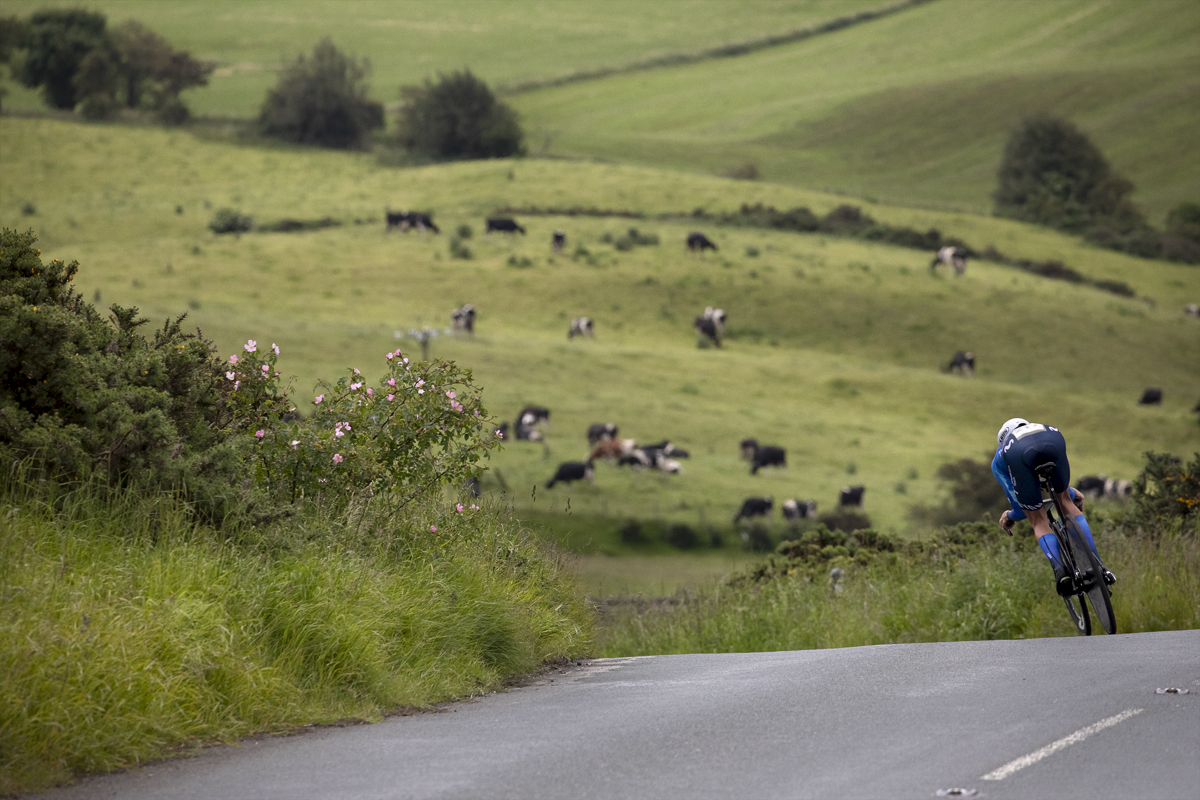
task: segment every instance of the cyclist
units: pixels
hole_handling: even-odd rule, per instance
[[[1017,520],[1029,518],[1039,545],[1053,566],[1057,592],[1064,597],[1074,592],[1073,578],[1068,575],[1061,558],[1058,539],[1051,530],[1039,483],[1033,469],[1047,463],[1056,465],[1051,477],[1052,489],[1058,496],[1063,508],[1076,522],[1097,561],[1107,584],[1115,584],[1115,577],[1103,564],[1099,556],[1087,521],[1075,501],[1076,496],[1082,504],[1082,496],[1069,487],[1070,472],[1064,439],[1059,429],[1046,425],[1030,423],[1022,418],[1012,418],[1005,422],[997,434],[997,450],[991,466],[994,475],[1002,487],[1012,508],[1000,515],[999,524],[1010,535]]]

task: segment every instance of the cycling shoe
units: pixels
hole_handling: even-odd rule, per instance
[[[1076,593],[1073,579],[1067,572],[1065,568],[1056,568],[1054,571],[1056,583],[1056,590],[1059,595],[1063,597],[1068,597]]]

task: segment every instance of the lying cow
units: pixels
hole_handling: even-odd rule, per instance
[[[616,439],[618,434],[618,428],[615,423],[594,423],[588,426],[587,435],[589,445],[594,446],[602,441]]]
[[[592,463],[588,462],[565,462],[560,464],[555,474],[546,484],[546,489],[552,489],[557,482],[569,483],[579,480],[586,480],[590,483],[594,481],[594,471]]]
[[[463,307],[454,309],[451,313],[452,330],[456,331],[464,331],[469,334],[473,335],[476,316],[475,308],[470,304],[465,304]]]
[[[866,487],[860,486],[853,487],[847,486],[841,490],[839,497],[839,507],[862,507],[863,503],[863,495]]]
[[[1146,388],[1139,402],[1142,405],[1161,405],[1163,397],[1162,388]]]
[[[572,319],[567,338],[572,339],[576,336],[583,336],[587,338],[594,338],[594,328],[593,321],[588,316]]]
[[[794,521],[800,519],[815,518],[817,505],[813,500],[804,501],[793,499],[789,499],[783,502],[781,509],[784,518],[789,521]]]
[[[966,267],[967,252],[965,249],[953,246],[946,246],[939,250],[930,265],[931,271],[936,272],[937,265],[942,264],[952,267],[957,275],[961,275],[965,273]]]
[[[775,446],[757,446],[754,451],[751,461],[751,474],[755,476],[760,468],[772,466],[782,467],[786,467],[786,449]]]
[[[703,233],[698,231],[689,233],[686,238],[686,245],[688,250],[693,252],[698,251],[702,252],[705,250],[710,249],[714,251],[718,250],[717,246]]]
[[[566,241],[565,232],[560,229],[553,232],[551,246],[554,253],[561,253],[565,247]]]
[[[1185,315],[1200,318],[1200,304],[1193,303],[1185,305]]]
[[[523,236],[526,232],[524,227],[520,225],[514,220],[510,218],[488,218],[486,221],[486,227],[485,234],[489,234],[493,231],[507,233],[521,233]]]
[[[609,439],[597,441],[589,455],[589,461],[604,459],[619,461],[623,458],[632,455],[637,449],[635,439]],[[649,461],[638,458],[638,463],[643,466],[649,466]]]
[[[1130,481],[1110,478],[1103,475],[1081,477],[1074,488],[1086,497],[1093,500],[1106,499],[1127,499],[1132,493],[1132,485]]]
[[[956,372],[969,377],[974,375],[975,367],[975,358],[972,352],[966,351],[957,351],[953,356],[946,371],[951,372]]]
[[[773,497],[767,497],[757,498],[751,497],[744,500],[739,512],[735,516],[733,521],[736,523],[742,519],[758,516],[769,516],[773,506]]]
[[[419,232],[424,233],[427,229],[440,234],[440,229],[434,224],[430,214],[422,212],[392,212],[388,210],[385,215],[387,232],[397,227],[401,232],[406,232],[412,228],[417,228]]]

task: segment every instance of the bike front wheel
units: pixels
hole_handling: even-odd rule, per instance
[[[1086,636],[1091,634],[1091,622],[1086,603],[1084,602],[1082,593],[1078,595],[1068,595],[1064,600],[1070,617],[1075,626],[1078,633]]]

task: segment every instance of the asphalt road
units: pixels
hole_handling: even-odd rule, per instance
[[[549,674],[529,686],[446,707],[439,712],[391,719],[380,724],[315,730],[307,735],[250,740],[239,746],[209,748],[195,758],[159,763],[138,771],[90,779],[48,798],[246,799],[504,798],[930,798],[939,790],[962,788],[990,798],[1175,798],[1200,799],[1200,631],[1080,638],[874,646],[836,650],[601,659]],[[1188,688],[1187,694],[1156,694],[1167,687]]]

